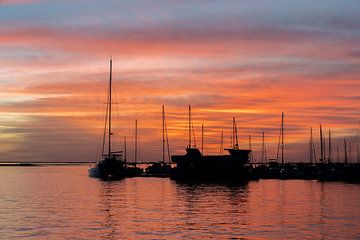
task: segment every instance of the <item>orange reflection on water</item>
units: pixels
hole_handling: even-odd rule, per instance
[[[357,185],[342,183],[322,183],[315,181],[290,181],[268,180],[255,181],[240,185],[228,184],[192,184],[178,183],[165,178],[132,178],[114,182],[106,182],[87,177],[87,166],[47,166],[42,167],[0,167],[0,197],[0,215],[1,234],[5,239],[27,237],[37,238],[122,239],[162,239],[187,238],[202,239],[206,238],[225,239],[232,238],[255,239],[329,239],[354,239],[360,235],[360,193]]]

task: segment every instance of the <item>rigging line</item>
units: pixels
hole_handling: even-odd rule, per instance
[[[137,142],[137,146],[138,144],[137,149],[137,162],[135,163],[140,164],[141,164],[141,152],[138,150],[140,150],[139,146],[140,148],[140,141],[139,132],[138,130]],[[141,148],[144,149],[144,147]]]
[[[192,117],[191,120],[191,127],[193,136],[194,144],[195,149],[196,147],[196,143],[195,132]]]
[[[108,111],[109,97],[110,97],[108,94],[107,99],[106,107],[105,118],[105,124],[103,133],[103,137],[102,152],[102,156],[104,156],[105,145],[106,137],[107,124],[108,116]]]
[[[280,128],[278,141],[277,152],[276,160],[278,163],[280,151],[280,144],[282,132],[282,128],[280,123]]]
[[[98,143],[96,149],[96,157],[97,159],[104,154],[102,152],[100,156],[100,149],[101,147],[99,146],[102,146],[101,141],[102,143],[102,138],[98,138]],[[104,104],[100,104],[102,105],[102,119],[106,118],[105,117],[105,108]],[[103,135],[103,131],[101,131],[101,135]],[[104,98],[101,102],[102,103],[104,102]]]
[[[235,131],[235,135],[236,143],[235,142],[236,146],[235,144],[237,150],[238,148],[239,150],[238,136],[237,128],[236,119],[234,122]]]
[[[117,97],[116,87],[113,85],[112,87],[114,94],[114,95],[116,102],[118,98]],[[116,105],[117,115],[118,119],[120,116],[119,112],[119,108],[118,104],[119,106],[118,102],[114,103],[112,103]]]
[[[168,155],[169,163],[171,163],[170,150],[169,142],[168,138],[168,134],[167,121],[165,117],[164,116],[165,130],[166,139],[167,147]]]
[[[221,131],[221,139],[220,148],[219,155],[223,155],[223,131]]]

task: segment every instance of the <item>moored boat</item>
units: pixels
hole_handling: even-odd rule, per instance
[[[89,176],[92,177],[106,179],[120,179],[124,178],[128,175],[126,165],[122,157],[122,151],[112,151],[111,138],[113,134],[111,130],[112,116],[112,108],[111,110],[112,104],[112,58],[110,61],[110,74],[109,81],[108,98],[106,112],[105,126],[103,138],[102,153],[102,157],[103,159],[99,161],[88,169]],[[106,130],[108,130],[107,134],[108,140],[108,149],[107,153],[104,152],[105,148]]]
[[[239,149],[237,139],[235,118],[233,122],[233,147],[226,149],[229,153],[228,155],[203,155],[199,149],[192,145],[191,138],[191,130],[192,126],[191,117],[191,108],[189,105],[189,143],[186,149],[186,155],[172,155],[171,160],[176,164],[176,168],[173,169],[171,173],[171,178],[179,180],[186,180],[225,181],[231,180],[232,181],[245,181],[253,178],[252,170],[249,164],[249,156],[252,150],[244,149]]]

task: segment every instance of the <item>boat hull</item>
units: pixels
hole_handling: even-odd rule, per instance
[[[187,149],[187,154],[181,156],[179,155],[172,156],[172,161],[177,164],[176,168],[171,171],[171,178],[179,180],[190,180],[221,181],[242,181],[249,180],[254,178],[254,174],[252,173],[252,169],[248,163],[250,150],[237,150],[234,152],[229,151],[231,155],[211,156],[203,156],[197,149],[193,148],[191,149]]]
[[[91,167],[88,169],[89,177],[91,177],[105,179],[111,180],[114,179],[114,180],[119,179],[125,178],[127,176],[125,167],[123,161],[119,160],[110,160],[107,159],[100,161],[95,165]]]

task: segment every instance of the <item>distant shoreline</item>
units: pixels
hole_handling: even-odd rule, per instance
[[[0,167],[22,166],[31,167],[41,166],[54,165],[80,165],[91,164],[94,162],[0,162]]]

